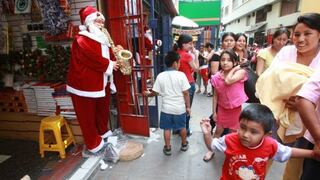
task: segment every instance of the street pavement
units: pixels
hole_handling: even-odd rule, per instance
[[[129,136],[130,140],[142,143],[144,147],[144,154],[139,158],[135,160],[127,162],[119,162],[115,164],[109,164],[108,168],[103,171],[99,169],[91,175],[90,179],[95,180],[148,180],[152,179],[159,180],[207,180],[209,179],[218,180],[221,174],[221,170],[224,158],[224,153],[217,152],[212,160],[206,163],[202,159],[207,150],[204,143],[202,134],[199,123],[201,118],[210,116],[212,104],[212,97],[208,97],[203,94],[195,94],[192,109],[191,126],[193,133],[188,139],[190,146],[187,152],[180,151],[181,143],[180,136],[174,134],[171,138],[172,148],[172,156],[165,156],[162,151],[164,143],[162,132],[162,130],[158,129],[152,131],[150,138],[134,136]],[[274,162],[267,176],[266,180],[277,180],[281,179],[283,173],[284,165],[283,163]]]

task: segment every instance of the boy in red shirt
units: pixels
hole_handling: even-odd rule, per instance
[[[216,138],[212,139],[210,131],[211,129],[209,119],[203,119],[200,123],[202,130],[204,134],[204,138],[207,148],[212,151],[216,150],[225,152],[225,159],[222,170],[221,180],[256,179],[264,180],[265,179],[268,160],[271,159],[281,162],[285,162],[291,157],[299,157],[319,159],[320,152],[316,151],[294,148],[282,145],[270,137],[269,136],[274,118],[272,111],[267,106],[259,104],[249,104],[241,113],[240,118],[240,128],[238,132],[229,134],[220,138]]]

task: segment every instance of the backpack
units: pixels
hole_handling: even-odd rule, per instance
[[[247,73],[248,77],[248,78],[244,83],[244,89],[246,94],[248,98],[247,103],[260,103],[259,99],[255,96],[256,89],[255,88],[256,83],[258,78],[258,76],[250,67],[250,62],[248,62],[241,65],[241,67],[245,69]]]

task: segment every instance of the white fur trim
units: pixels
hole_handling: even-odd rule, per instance
[[[66,90],[71,93],[75,94],[79,96],[86,97],[90,97],[95,98],[104,97],[105,95],[105,91],[104,89],[100,91],[84,91],[73,88],[71,86],[67,85]]]
[[[87,27],[83,25],[79,25],[79,29],[80,31],[84,31],[87,30]]]
[[[109,48],[106,44],[102,44],[101,47],[102,52],[102,56],[105,58],[110,59],[110,53]]]
[[[111,130],[107,131],[105,134],[104,133],[101,137],[105,139],[106,138],[112,136],[113,134]]]
[[[113,62],[114,61],[109,60],[109,65],[105,73],[110,76],[111,74],[112,76],[113,70],[113,65],[114,67]]]
[[[93,149],[88,149],[90,152],[95,153],[99,151],[104,145],[104,142],[102,138],[101,141],[99,145]]]
[[[111,94],[115,94],[117,91],[116,87],[114,83],[114,79],[113,76],[114,75],[110,76],[110,84]]]

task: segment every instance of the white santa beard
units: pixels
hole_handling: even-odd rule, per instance
[[[99,28],[94,24],[92,23],[88,25],[88,28],[89,32],[93,34],[97,37],[104,42],[108,42],[108,40],[106,36],[100,29],[101,28]]]

